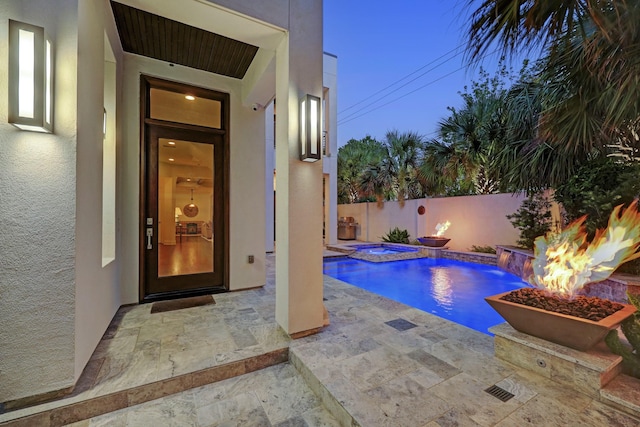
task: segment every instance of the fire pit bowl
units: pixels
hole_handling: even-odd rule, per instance
[[[442,247],[447,244],[450,240],[449,238],[439,237],[433,236],[430,236],[426,237],[421,237],[417,238],[417,239],[422,245],[432,247]]]
[[[594,321],[554,312],[500,299],[511,292],[506,292],[484,298],[513,328],[519,331],[551,342],[582,351],[587,351],[603,340],[609,330],[616,328],[620,323],[637,311],[633,305],[623,304],[623,308],[599,321]]]

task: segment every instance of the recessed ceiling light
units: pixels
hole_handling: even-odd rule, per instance
[[[189,182],[192,180],[189,178],[185,179]]]
[[[169,141],[168,144],[170,145],[174,145],[177,144],[173,141]]]
[[[185,99],[192,101],[195,100],[195,97],[191,95],[187,95],[186,94]]]
[[[168,161],[173,162],[174,160],[174,158],[169,158]]]

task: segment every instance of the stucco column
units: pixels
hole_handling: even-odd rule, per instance
[[[298,118],[299,100],[306,93],[322,97],[322,19],[307,19],[303,17],[322,15],[322,2],[308,2],[304,0],[292,0],[290,10],[291,28],[276,51],[276,101],[277,105],[276,128],[276,320],[287,333],[294,336],[320,328],[323,322],[322,239],[323,214],[322,197],[322,162],[308,163],[299,160],[298,134],[299,130]]]

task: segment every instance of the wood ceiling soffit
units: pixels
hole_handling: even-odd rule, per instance
[[[127,52],[239,79],[243,78],[258,50],[258,47],[232,39],[198,28],[113,1],[110,1],[123,48]]]

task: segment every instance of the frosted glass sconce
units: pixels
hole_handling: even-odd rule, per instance
[[[9,103],[8,122],[23,130],[51,133],[53,129],[52,118],[52,91],[52,47],[50,41],[45,38],[44,28],[15,21],[9,19]]]
[[[302,99],[300,103],[300,160],[307,162],[314,162],[321,159],[321,122],[320,118],[321,114],[321,107],[320,98],[307,94]]]

